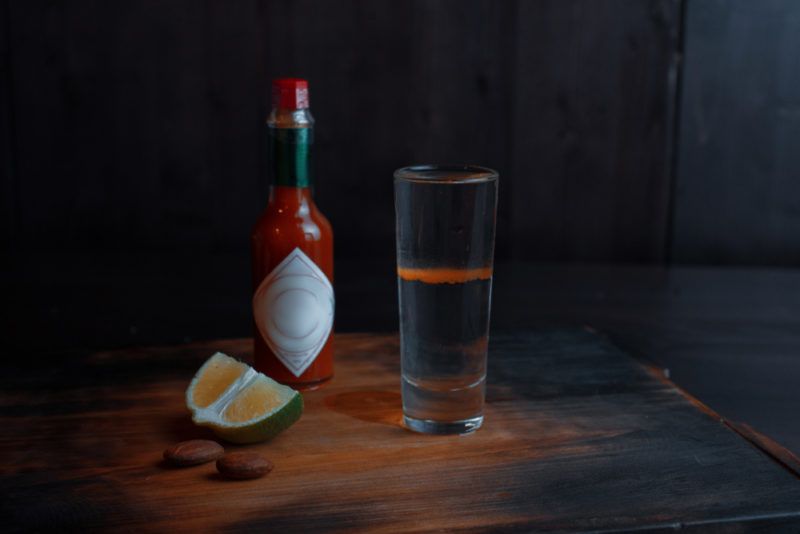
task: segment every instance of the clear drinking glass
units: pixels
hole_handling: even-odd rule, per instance
[[[394,173],[400,325],[403,415],[406,426],[415,431],[430,433],[464,433],[476,430],[483,421],[496,214],[498,174],[491,169],[474,166],[445,166],[427,165],[402,168]]]

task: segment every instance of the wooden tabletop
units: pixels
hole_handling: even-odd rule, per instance
[[[0,412],[4,525],[26,530],[53,528],[141,531],[437,531],[593,531],[634,529],[719,528],[715,532],[738,531],[743,525],[765,528],[800,528],[800,480],[795,457],[753,432],[746,438],[719,416],[665,379],[660,370],[640,364],[601,336],[586,329],[552,329],[494,336],[491,345],[485,427],[467,436],[430,436],[411,433],[400,426],[398,344],[395,335],[346,334],[336,337],[336,377],[325,388],[305,394],[306,410],[300,422],[269,443],[226,449],[259,451],[276,465],[268,477],[252,481],[221,480],[211,464],[180,469],[163,465],[161,451],[177,441],[211,435],[191,424],[182,396],[195,369],[217,349],[247,359],[251,340],[245,339],[168,347],[77,353],[59,362],[18,361],[15,372],[1,376]]]
[[[564,325],[590,325],[612,337],[618,345],[668,370],[673,381],[729,419],[746,422],[800,454],[800,387],[800,269],[625,265],[559,264],[501,261],[496,265],[491,329],[496,332]],[[126,253],[49,253],[45,254],[17,254],[0,264],[0,331],[6,353],[38,359],[66,359],[76,349],[167,344],[251,335],[249,260],[246,254]],[[361,259],[336,262],[335,286],[337,297],[336,330],[397,332],[397,298],[393,259]]]

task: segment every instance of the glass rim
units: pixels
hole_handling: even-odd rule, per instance
[[[458,165],[454,164],[426,164],[401,167],[394,172],[394,181],[401,181],[417,183],[446,184],[450,185],[484,183],[495,181],[499,178],[499,173],[491,168],[481,166],[462,164]],[[469,173],[469,176],[459,177],[447,177],[446,173]],[[425,176],[425,173],[432,172],[445,173],[442,177],[433,176]]]

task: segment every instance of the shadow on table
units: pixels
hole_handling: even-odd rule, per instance
[[[399,393],[390,391],[356,391],[330,395],[324,399],[325,406],[332,410],[366,422],[402,427],[402,410],[401,397]]]

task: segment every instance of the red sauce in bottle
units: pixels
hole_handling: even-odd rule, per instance
[[[256,369],[282,383],[303,389],[316,388],[333,376],[333,234],[331,225],[315,204],[312,190],[310,157],[313,140],[313,119],[308,109],[307,83],[303,80],[283,79],[273,82],[273,109],[269,119],[271,184],[268,205],[255,225],[251,237],[252,267],[254,290],[254,357]]]

